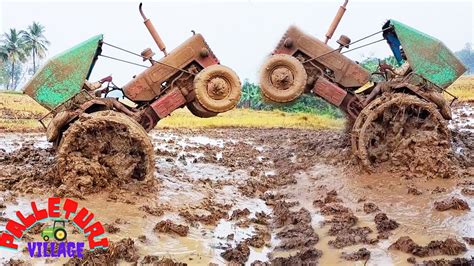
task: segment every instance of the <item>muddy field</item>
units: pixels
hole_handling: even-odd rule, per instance
[[[233,262],[251,265],[318,263],[322,265],[354,264],[361,265],[377,265],[423,263],[438,265],[445,263],[473,263],[471,258],[474,254],[474,152],[473,107],[471,103],[456,107],[456,122],[451,123],[454,149],[453,160],[456,174],[446,179],[394,171],[362,172],[351,153],[349,137],[343,132],[337,131],[286,129],[218,129],[198,130],[174,129],[156,130],[151,133],[157,169],[153,179],[142,182],[132,179],[126,182],[111,182],[99,190],[90,186],[72,187],[58,175],[53,150],[42,134],[28,134],[2,133],[0,151],[0,188],[1,192],[0,213],[0,230],[4,229],[6,218],[13,217],[16,210],[30,210],[29,202],[34,198],[44,204],[46,198],[51,195],[76,198],[81,205],[91,209],[106,226],[108,237],[113,243],[108,251],[95,251],[86,255],[85,261],[97,263],[138,263],[155,264],[176,262],[194,265],[222,264]],[[28,253],[2,252],[0,258],[3,263],[14,264],[27,259]],[[36,262],[55,264],[80,262],[48,258]],[[40,239],[39,234],[30,234],[29,239]],[[79,234],[72,233],[70,238],[81,238]]]

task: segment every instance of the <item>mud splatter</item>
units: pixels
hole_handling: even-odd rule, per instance
[[[466,201],[455,197],[451,197],[451,198],[440,201],[438,201],[434,202],[435,209],[439,211],[444,211],[452,209],[457,210],[470,210],[470,208]]]
[[[187,235],[189,231],[189,227],[187,226],[176,224],[174,223],[170,220],[164,220],[166,221],[161,221],[155,225],[154,229],[152,229],[156,232],[172,234],[176,234],[182,237],[188,236]]]

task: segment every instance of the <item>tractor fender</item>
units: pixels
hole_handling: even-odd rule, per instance
[[[452,120],[452,114],[450,106],[447,100],[443,97],[442,93],[437,92],[433,90],[425,90],[421,87],[405,82],[396,85],[393,89],[395,90],[403,88],[406,88],[413,92],[414,94],[427,101],[436,104],[442,116],[447,120]]]
[[[50,142],[54,142],[59,143],[57,140],[61,137],[62,133],[67,129],[69,124],[73,122],[83,113],[90,113],[98,111],[107,110],[111,109],[111,105],[106,102],[98,99],[94,99],[84,103],[77,109],[73,111],[67,110],[61,111],[54,115],[53,119],[49,123],[47,126],[46,131],[47,140]]]

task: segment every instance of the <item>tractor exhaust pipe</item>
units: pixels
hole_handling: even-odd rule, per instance
[[[151,35],[158,47],[164,54],[166,56],[167,56],[166,47],[152,23],[151,20],[147,18],[142,10],[142,3],[140,3],[139,6],[139,11],[144,20],[144,23]]]
[[[346,7],[348,3],[348,0],[345,0],[344,4],[343,5],[339,7],[339,9],[330,26],[325,36],[326,36],[325,44],[326,43],[327,45],[328,42],[332,37],[345,12],[346,11]]]

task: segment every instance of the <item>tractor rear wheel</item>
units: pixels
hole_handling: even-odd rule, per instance
[[[204,69],[195,76],[193,85],[196,93],[196,101],[207,110],[215,113],[219,113],[231,110],[235,107],[240,99],[241,93],[241,86],[240,79],[234,71],[227,67],[220,65],[213,65]]]
[[[436,171],[433,167],[438,167],[443,164],[451,149],[451,136],[446,122],[439,112],[435,104],[427,102],[415,96],[400,93],[396,93],[380,97],[365,107],[354,123],[351,140],[353,152],[361,161],[364,166],[369,169],[388,163],[394,166],[405,168],[411,172]]]
[[[286,54],[277,54],[269,57],[266,62],[262,66],[260,72],[260,86],[264,96],[275,102],[284,103],[292,101],[299,97],[304,91],[307,80],[307,73],[302,63],[296,58]]]
[[[121,185],[130,182],[134,179],[140,181],[150,179],[154,176],[154,152],[152,143],[147,133],[136,121],[124,114],[113,111],[100,111],[90,114],[83,114],[65,131],[58,150],[58,169],[61,182],[67,186],[83,192],[98,192],[101,188],[111,185]]]

